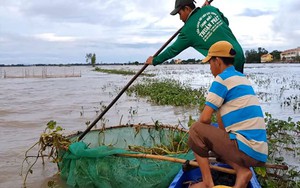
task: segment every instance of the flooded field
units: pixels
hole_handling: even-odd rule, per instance
[[[21,167],[25,151],[36,142],[49,121],[54,120],[65,129],[66,134],[76,131],[85,131],[87,121],[93,121],[102,109],[110,103],[118,93],[128,82],[133,76],[114,75],[92,71],[93,67],[78,66],[74,67],[0,67],[0,145],[0,187],[22,187]],[[300,121],[300,64],[247,64],[244,72],[253,84],[256,92],[259,97],[264,111],[271,113],[273,117],[284,120],[291,116],[294,121]],[[150,103],[145,99],[127,96],[125,93],[108,112],[100,122],[108,126],[130,123],[152,123],[157,120],[165,124],[176,124],[180,122],[184,127],[190,115],[195,119],[199,116],[197,108],[190,108],[167,106],[160,106]],[[147,73],[156,74],[154,78],[161,79],[168,78],[178,80],[189,85],[194,88],[198,88],[204,86],[208,88],[213,79],[209,69],[209,65],[160,65],[155,67],[150,65],[146,70]],[[44,187],[49,179],[57,172],[56,166],[48,162],[44,168],[39,161],[28,178],[28,187]],[[138,71],[142,66],[119,66],[103,66],[107,69],[122,69]],[[290,159],[291,163],[300,163],[295,159]],[[144,78],[140,77],[135,82],[142,82]]]

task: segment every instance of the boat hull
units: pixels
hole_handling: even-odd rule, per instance
[[[187,188],[192,183],[199,182],[199,180],[203,177],[199,168],[195,168],[190,170],[184,171],[181,169],[173,180],[169,187],[170,188]],[[226,174],[220,172],[212,171],[213,178],[216,185],[224,185],[231,186],[234,184],[235,178],[232,178],[233,175]],[[252,168],[251,169],[253,175],[248,185],[248,188],[261,188],[261,187]],[[230,166],[226,164],[220,163],[219,163],[214,164],[214,165],[230,169]],[[215,177],[218,176],[220,177]]]

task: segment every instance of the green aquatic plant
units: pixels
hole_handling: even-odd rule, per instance
[[[188,135],[187,131],[178,132],[178,126],[174,126],[176,127],[168,129],[168,134],[163,134],[163,132],[160,133],[158,138],[151,135],[151,129],[148,130],[149,135],[153,141],[153,143],[155,143],[159,142],[159,144],[155,144],[151,147],[142,145],[130,145],[129,144],[128,149],[132,151],[141,152],[145,154],[165,155],[180,154],[186,153],[190,150],[187,144]],[[164,125],[160,122],[158,120],[154,122],[154,127],[156,131],[163,131],[164,129],[163,130]],[[140,129],[137,126],[135,136],[139,133]]]
[[[43,159],[42,160],[43,165],[44,163],[44,157],[51,159],[53,163],[57,163],[61,161],[59,154],[58,155],[59,150],[67,150],[67,149],[71,143],[70,140],[62,135],[62,131],[64,130],[62,127],[57,125],[56,121],[52,120],[48,122],[46,127],[44,131],[40,136],[39,140],[28,149],[25,153],[25,157],[22,164],[21,175],[23,176],[24,165],[25,161],[29,166],[25,174],[24,180],[23,182],[23,186],[26,187],[26,182],[28,175],[33,173],[33,168],[39,158]],[[33,155],[29,155],[29,152],[35,148],[37,145],[38,149],[37,155],[31,156]],[[30,161],[29,158],[34,158],[33,162]]]
[[[139,83],[132,86],[126,91],[129,96],[135,95],[139,97],[146,97],[149,101],[159,105],[163,105],[186,106],[194,106],[199,105],[199,108],[204,107],[205,99],[204,95],[207,89],[203,88],[197,89],[193,89],[190,87],[175,80],[167,79],[161,81],[154,79],[145,79],[143,83]]]
[[[135,71],[127,70],[125,70],[121,69],[123,70],[111,69],[105,69],[97,67],[94,70],[94,71],[106,73],[113,74],[129,75],[135,75],[136,73]],[[142,73],[141,74],[143,76],[152,77],[156,76],[154,74]]]
[[[270,163],[287,165],[287,162],[284,156],[293,156],[293,158],[299,159],[300,151],[300,121],[296,122],[293,122],[291,117],[286,121],[273,118],[271,114],[267,113],[265,115],[265,120],[267,127],[267,132],[269,152],[269,156],[268,161]],[[255,168],[258,178],[260,182],[263,187],[280,188],[289,188],[300,187],[300,169],[296,166],[289,165],[289,170],[279,169],[268,169],[264,167]]]
[[[300,95],[292,95],[283,99],[285,101],[281,102],[280,106],[283,108],[292,107],[294,112],[297,112],[295,111],[300,110]]]

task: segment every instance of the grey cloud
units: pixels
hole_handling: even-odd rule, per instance
[[[285,0],[287,1],[282,1],[281,6],[283,8],[280,8],[289,12],[299,12],[300,10],[300,1],[298,0]]]
[[[37,0],[33,0],[31,1],[27,1],[20,9],[21,12],[27,16],[45,18],[43,19],[53,21],[60,22],[83,23],[95,24],[96,23],[110,24],[108,23],[116,23],[118,20],[118,15],[109,13],[109,9],[112,8],[111,1],[107,1],[102,4],[96,1],[92,1],[88,3],[86,1],[72,0],[67,0],[63,1],[57,0],[47,1],[47,4],[43,1]]]
[[[300,36],[300,6],[300,1],[298,0],[291,0],[287,1],[282,1],[279,11],[277,12],[275,17],[272,23],[272,30],[274,31],[275,35],[277,35],[285,39],[284,43],[289,45],[288,46],[294,45],[292,46],[296,47],[299,46]]]
[[[152,44],[146,43],[125,43],[121,44],[115,44],[117,47],[124,48],[138,49],[147,48],[156,48],[162,44],[160,43],[150,43]]]
[[[273,14],[273,12],[268,10],[268,11],[261,10],[257,9],[251,9],[247,8],[245,9],[244,9],[242,13],[237,16],[241,16],[252,17],[257,17],[267,15]]]
[[[87,2],[79,0],[54,0],[45,2],[40,0],[33,0],[25,2],[20,9],[21,12],[27,16],[44,18],[45,20],[49,20],[58,22],[62,22],[92,24],[101,24],[105,26],[119,27],[124,26],[137,25],[145,23],[145,13],[150,13],[146,2],[140,1],[134,1],[126,0],[122,1],[114,0],[91,0]],[[125,19],[123,17],[133,12],[141,13],[137,16],[129,19]],[[154,9],[157,11],[152,11],[153,14],[161,13],[162,10],[158,11],[160,9]],[[151,1],[152,7],[154,2]],[[158,0],[154,0],[158,2],[159,2]]]
[[[0,15],[1,22],[0,37],[0,64],[5,63],[63,63],[64,59],[84,62],[85,53],[92,52],[97,53],[97,59],[110,62],[119,61],[137,60],[142,61],[149,55],[160,47],[180,26],[175,25],[174,28],[167,26],[154,26],[161,18],[170,16],[169,13],[174,5],[173,1],[163,3],[159,0],[146,1],[142,0],[91,0],[87,1],[77,0],[54,0],[50,1],[38,0],[17,0],[13,1],[5,0],[0,5]],[[34,36],[44,36],[48,33],[58,37],[66,37],[77,38],[73,41],[49,41]],[[154,40],[163,42],[153,42]]]

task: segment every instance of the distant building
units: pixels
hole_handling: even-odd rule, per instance
[[[286,50],[281,53],[280,55],[281,61],[292,62],[299,61],[300,53],[300,47],[298,47],[298,48]]]
[[[175,59],[175,64],[181,64],[182,60],[181,59],[177,59],[176,61]]]
[[[261,63],[266,63],[274,61],[273,60],[273,55],[269,54],[263,54],[261,57]]]

